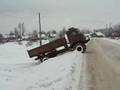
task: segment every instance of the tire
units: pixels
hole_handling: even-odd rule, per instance
[[[77,45],[79,46],[76,46],[76,50],[83,53],[83,51],[84,51],[82,46],[81,45]]]

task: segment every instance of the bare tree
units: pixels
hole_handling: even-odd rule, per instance
[[[114,37],[115,36],[120,37],[120,24],[116,24],[118,25],[114,25],[113,30]]]
[[[14,32],[12,31],[10,31],[9,36],[13,36],[14,34]]]
[[[33,32],[31,33],[29,33],[29,39],[30,41],[34,41],[38,40],[38,34],[37,30],[33,30]]]
[[[52,34],[57,34],[56,30],[52,30]]]
[[[25,27],[24,23],[23,22],[21,26],[22,28],[22,33],[21,31],[22,35],[23,37],[25,34],[25,30],[26,32]]]
[[[0,33],[0,38],[3,38],[3,34]]]
[[[19,38],[22,39],[22,33],[21,35],[22,30],[22,26],[20,22],[18,25],[19,34]]]
[[[64,27],[59,33],[59,37],[63,37],[65,35],[66,31],[66,29]]]
[[[32,34],[33,37],[37,39],[38,38],[38,34],[37,30],[34,30]]]
[[[3,39],[4,37],[2,36],[4,35],[0,33],[0,43],[3,43]]]
[[[50,38],[51,38],[51,32],[49,30],[47,33],[47,37]]]
[[[20,23],[19,22],[18,27],[19,38],[22,39],[22,38],[25,34],[25,28],[24,23]]]
[[[15,26],[14,31],[14,33],[17,40],[19,37],[19,32],[17,28]]]

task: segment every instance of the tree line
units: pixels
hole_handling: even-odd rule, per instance
[[[21,23],[17,23],[19,24],[12,30],[7,34],[4,34],[0,33],[0,43],[8,42],[13,41],[21,41],[25,40],[30,41],[36,41],[40,39],[39,37],[39,33],[40,33],[38,30],[34,30],[30,32],[26,32],[28,31],[26,30],[24,22],[19,22]],[[58,31],[58,32],[55,30],[45,31],[41,31],[41,37],[42,41],[44,38],[44,40],[48,39],[52,39],[60,37],[63,37],[66,31],[66,30],[64,27],[63,29]]]
[[[114,38],[118,37],[116,38],[120,38],[120,23],[112,26],[111,26],[101,29],[94,30],[94,32],[98,32],[98,31],[103,33],[106,37]]]

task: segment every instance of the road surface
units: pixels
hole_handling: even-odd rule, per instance
[[[82,85],[80,86],[80,90],[120,90],[120,45],[103,39],[93,39],[88,43],[87,47],[87,50],[85,55],[84,56],[85,59],[83,63],[83,71],[82,69],[83,74],[81,76],[81,81]]]

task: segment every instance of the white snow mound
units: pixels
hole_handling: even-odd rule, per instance
[[[60,55],[54,58],[49,59],[40,64],[39,62],[36,62],[29,58],[27,54],[27,49],[29,49],[25,46],[25,42],[24,41],[23,45],[19,45],[16,43],[11,42],[6,44],[0,45],[0,90],[77,90],[79,83],[80,78],[81,64],[83,59],[83,55],[79,52],[75,51],[66,53],[67,54]]]

